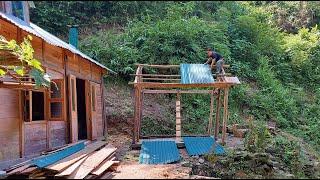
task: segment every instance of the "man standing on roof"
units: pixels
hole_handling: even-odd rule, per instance
[[[208,59],[206,63],[204,64],[208,64],[212,67],[210,68],[213,69],[213,65],[216,65],[216,72],[217,74],[221,74],[224,73],[223,70],[224,59],[223,56],[218,53],[214,51],[210,48],[208,48],[207,51],[207,55]]]
[[[208,48],[207,51],[207,55],[208,59],[206,63],[203,64],[209,64],[211,68],[212,69],[213,69],[213,65],[216,65],[216,74],[224,74],[223,68],[224,60],[223,56],[218,53],[214,51],[210,48]],[[217,95],[219,93],[219,89],[217,88],[216,88],[213,93]]]

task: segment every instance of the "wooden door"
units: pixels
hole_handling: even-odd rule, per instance
[[[86,94],[87,94],[86,98],[86,102],[87,106],[86,105],[87,118],[87,122],[88,138],[91,140],[95,140],[97,137],[97,130],[96,113],[97,105],[96,96],[97,98],[96,91],[96,87],[95,83],[88,81],[86,81]]]
[[[77,105],[77,98],[76,81],[76,77],[73,75],[69,75],[69,87],[68,85],[69,91],[69,100],[70,124],[70,138],[72,143],[78,141],[78,124]]]

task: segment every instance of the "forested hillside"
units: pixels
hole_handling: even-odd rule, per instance
[[[317,26],[320,22],[320,3],[303,1],[287,2],[276,1],[270,2],[204,2],[140,2],[136,1],[128,2],[100,2],[86,3],[78,1],[68,2],[35,2],[36,8],[32,10],[31,20],[51,32],[67,40],[68,24],[80,24],[80,46],[81,50],[117,72],[122,80],[128,82],[131,74],[135,71],[135,63],[161,64],[204,63],[206,59],[206,47],[212,47],[226,58],[226,63],[231,65],[230,71],[240,79],[243,84],[231,90],[229,123],[245,124],[247,119],[253,118],[254,122],[274,122],[284,131],[301,138],[319,152],[320,144],[320,31]],[[201,130],[191,127],[196,125],[198,121],[209,114],[207,108],[210,104],[207,97],[199,95],[183,97],[185,105],[184,109],[190,128],[185,130],[195,133]],[[285,144],[285,157],[288,163],[293,163],[295,152],[299,145],[289,141],[285,138],[276,138],[278,144]],[[262,132],[258,133],[257,137],[264,136]],[[295,166],[292,164],[293,171]]]

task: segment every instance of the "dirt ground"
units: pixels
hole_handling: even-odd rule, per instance
[[[130,150],[131,141],[131,137],[128,133],[130,128],[126,127],[126,125],[122,125],[121,128],[109,127],[108,134],[108,142],[117,148],[117,152],[116,156],[120,163],[116,170],[111,177],[113,179],[183,179],[197,179],[200,177],[194,176],[190,176],[192,168],[184,166],[185,162],[190,158],[187,154],[186,149],[179,149],[181,157],[182,157],[180,161],[172,164],[158,165],[153,165],[139,164],[139,150]],[[237,138],[229,138],[227,141],[227,146],[232,147],[241,145],[241,139]],[[203,176],[199,178],[204,178]]]

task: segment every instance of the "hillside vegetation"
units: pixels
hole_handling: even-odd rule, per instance
[[[126,82],[130,80],[130,76],[135,70],[135,63],[161,64],[204,63],[206,59],[205,49],[210,46],[226,58],[226,63],[231,65],[230,72],[238,77],[242,84],[232,89],[230,96],[230,123],[246,124],[247,120],[253,118],[255,123],[273,121],[282,130],[301,138],[315,149],[318,154],[320,150],[320,84],[320,31],[317,26],[320,21],[320,7],[318,2],[217,2],[96,2],[88,5],[75,1],[73,2],[36,2],[37,9],[33,10],[33,21],[43,26],[53,33],[65,38],[67,30],[66,24],[74,22],[81,25],[83,29],[93,26],[98,27],[91,31],[90,35],[81,38],[80,49],[92,57],[119,73],[120,78]],[[205,130],[198,123],[203,121],[203,127],[208,119],[210,102],[209,97],[202,95],[183,96],[183,116],[186,123],[184,131],[191,133],[200,133]],[[285,149],[284,157],[288,163],[294,159],[298,162],[300,157],[299,143],[294,143],[282,137],[276,137],[277,148]],[[261,132],[246,138],[267,138],[269,134],[264,134],[264,129],[260,128]],[[149,127],[155,127],[160,124],[152,124],[158,121],[152,121],[152,114],[145,117]],[[167,129],[170,124],[161,123],[162,128],[154,128],[153,134],[158,134],[157,129]],[[52,17],[57,17],[49,13],[58,13],[60,18],[66,18],[66,23]],[[105,24],[112,25],[116,24],[122,28],[103,28]],[[292,162],[292,172],[300,172]],[[168,121],[174,120],[174,116],[168,116]],[[80,8],[80,11],[74,11],[75,7]],[[169,100],[175,96],[167,96]],[[260,146],[253,143],[252,146]],[[46,11],[42,10],[45,6]]]

